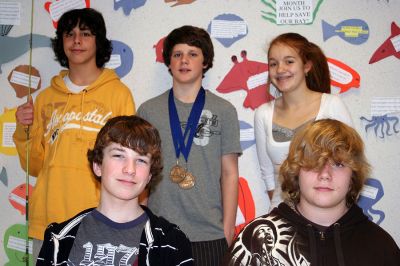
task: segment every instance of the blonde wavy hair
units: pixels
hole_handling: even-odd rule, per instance
[[[339,121],[331,119],[316,120],[294,135],[289,148],[289,153],[287,158],[280,167],[279,177],[282,182],[282,191],[286,200],[292,201],[295,204],[299,203],[300,198],[299,177],[300,169],[311,170],[321,170],[327,162],[341,163],[346,166],[352,169],[351,186],[346,196],[346,203],[348,207],[354,204],[357,200],[365,180],[370,173],[370,166],[364,154],[364,144],[359,134],[354,129]]]

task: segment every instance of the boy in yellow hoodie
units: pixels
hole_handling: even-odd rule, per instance
[[[92,149],[98,132],[110,118],[121,115],[130,115],[135,113],[135,105],[130,91],[120,80],[113,70],[105,69],[104,65],[110,58],[112,50],[111,42],[106,38],[106,28],[102,14],[93,9],[86,8],[72,10],[63,14],[58,22],[56,36],[52,41],[54,51],[58,62],[69,70],[62,70],[59,75],[52,78],[50,86],[44,90],[37,96],[34,105],[32,99],[18,107],[16,114],[17,126],[13,138],[18,151],[21,165],[25,171],[27,166],[26,149],[29,144],[29,174],[38,178],[35,189],[29,202],[29,235],[33,240],[33,257],[36,258],[41,246],[45,229],[49,223],[64,221],[82,210],[99,205],[99,186],[94,177],[86,158],[86,150]],[[26,129],[29,125],[29,138],[27,139]]]

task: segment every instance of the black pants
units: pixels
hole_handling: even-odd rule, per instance
[[[213,240],[210,241],[191,242],[192,251],[194,260],[194,266],[220,266],[223,258],[228,248],[227,243],[225,238],[221,239]]]

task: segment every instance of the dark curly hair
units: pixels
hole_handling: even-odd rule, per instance
[[[84,8],[82,9],[75,9],[65,12],[59,19],[56,32],[56,37],[52,41],[52,45],[56,59],[61,65],[61,66],[69,68],[68,59],[64,51],[63,42],[63,34],[67,33],[77,26],[82,30],[85,29],[89,29],[92,34],[95,35],[96,45],[96,64],[98,68],[103,67],[105,63],[109,61],[112,51],[112,46],[111,41],[106,38],[106,28],[104,19],[101,13],[91,8]]]
[[[169,68],[171,57],[172,51],[174,46],[178,44],[186,44],[190,46],[194,46],[201,49],[203,54],[204,59],[203,66],[206,66],[203,70],[203,74],[207,72],[213,65],[214,54],[214,50],[212,42],[208,32],[201,28],[189,25],[185,25],[170,32],[164,41],[163,46],[163,53],[162,53],[165,65]]]
[[[161,179],[161,172],[163,167],[161,153],[161,141],[158,130],[145,120],[137,116],[133,115],[131,116],[118,116],[110,119],[102,128],[98,134],[96,140],[93,150],[88,149],[87,156],[91,166],[95,163],[101,165],[103,158],[103,151],[111,143],[116,143],[133,150],[141,155],[151,155],[151,165],[150,172],[152,176],[151,180],[148,185],[150,188]],[[94,173],[92,166],[92,170],[97,180],[101,181],[101,178]]]
[[[290,145],[288,157],[282,164],[280,168],[279,176],[282,181],[282,190],[288,200],[296,204],[300,201],[299,174],[301,169],[309,170],[314,169],[320,170],[330,161],[341,163],[349,167],[352,171],[351,183],[349,191],[346,196],[346,204],[348,208],[356,202],[363,186],[365,180],[370,173],[370,166],[365,156],[363,142],[356,130],[339,121],[331,119],[322,119],[311,123],[295,134]]]

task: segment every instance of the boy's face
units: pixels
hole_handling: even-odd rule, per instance
[[[69,32],[63,32],[63,45],[64,51],[68,60],[69,67],[78,65],[86,65],[84,64],[96,65],[96,37],[91,32],[88,28],[80,29],[78,24]]]
[[[300,199],[299,204],[302,210],[307,210],[312,213],[317,210],[334,210],[338,211],[346,209],[346,196],[349,191],[351,183],[352,172],[351,168],[340,163],[336,163],[328,161],[321,170],[309,170],[301,169],[299,175]]]
[[[94,172],[97,176],[101,176],[101,196],[103,202],[105,200],[112,201],[118,200],[123,201],[137,200],[137,198],[145,188],[151,178],[150,170],[151,166],[151,156],[140,155],[135,151],[129,148],[123,147],[122,145],[111,142],[103,151],[103,159],[101,165],[94,163],[93,168]]]
[[[203,69],[207,66],[203,66],[204,58],[202,51],[200,48],[194,46],[190,46],[186,44],[176,44],[173,48],[171,54],[171,58],[169,68],[173,76],[174,84],[179,85],[187,85],[199,83],[201,84],[201,82],[203,75]]]

